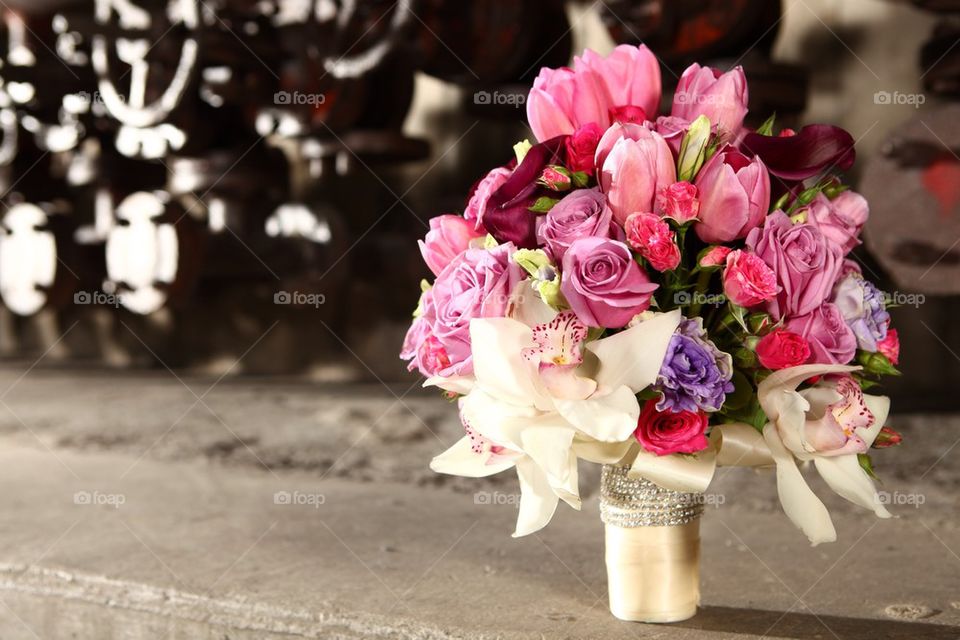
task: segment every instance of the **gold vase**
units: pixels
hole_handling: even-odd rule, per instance
[[[699,600],[700,517],[703,511],[703,494],[669,491],[647,480],[628,478],[626,466],[605,465],[602,470],[600,511],[605,527],[605,556],[608,578],[610,612],[620,620],[659,623],[674,622],[687,619],[695,615]]]

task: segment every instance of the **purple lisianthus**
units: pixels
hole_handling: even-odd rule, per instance
[[[559,263],[570,246],[576,239],[586,237],[598,237],[609,238],[614,237],[614,226],[612,222],[612,212],[606,205],[606,197],[596,188],[575,190],[567,195],[544,216],[537,231],[538,239],[545,244],[553,259]]]
[[[858,348],[874,353],[878,350],[878,343],[886,337],[890,316],[886,310],[883,294],[874,284],[866,280],[859,274],[851,273],[839,282],[834,291],[834,303],[840,311],[846,323],[856,336]]]
[[[703,410],[709,412],[720,410],[727,395],[735,389],[731,381],[733,373],[732,359],[730,355],[721,351],[707,338],[700,318],[682,320],[676,333],[672,336],[656,383],[653,387],[663,395],[657,404],[657,410],[674,412]]]

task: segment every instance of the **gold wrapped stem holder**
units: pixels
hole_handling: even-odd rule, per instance
[[[659,623],[674,622],[687,619],[695,615],[699,600],[700,519],[704,506],[704,494],[669,491],[647,480],[628,478],[628,466],[605,465],[602,470],[600,511],[605,527],[605,556],[608,578],[610,612],[620,620]]]

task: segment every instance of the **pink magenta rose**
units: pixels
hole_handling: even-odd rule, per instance
[[[657,399],[649,399],[642,408],[634,435],[645,450],[660,456],[681,453],[693,454],[706,449],[708,445],[706,434],[708,423],[708,415],[702,411],[658,411],[656,407]]]
[[[839,309],[833,303],[825,303],[809,314],[788,318],[784,325],[787,330],[799,334],[809,343],[811,354],[807,364],[847,364],[853,360],[857,347],[856,336],[845,321]]]
[[[430,220],[430,229],[423,240],[419,242],[420,251],[427,265],[435,275],[439,274],[450,262],[469,247],[472,240],[486,235],[486,231],[481,228],[477,230],[474,223],[456,215],[447,215],[436,216]]]
[[[620,241],[596,237],[579,239],[572,243],[565,254],[562,263],[561,291],[580,321],[590,327],[620,328],[626,326],[631,319],[648,308],[653,291],[657,288],[633,258],[628,247]]]
[[[659,64],[655,56],[644,46],[619,45],[610,55],[604,57],[590,50],[585,51],[582,57],[575,57],[572,68],[549,69],[543,67],[535,80],[527,100],[528,121],[538,141],[544,141],[560,135],[570,135],[586,124],[595,123],[603,130],[611,125],[611,112],[618,113],[615,108],[631,106],[641,109],[646,116],[654,116],[660,99],[661,85]]]
[[[654,210],[655,199],[658,192],[676,181],[675,161],[669,147],[660,135],[640,125],[632,124],[614,124],[603,134],[597,149],[596,160],[600,188],[605,193],[614,218],[622,226],[630,214],[637,212],[649,212]]]
[[[749,234],[746,243],[751,250],[763,259],[774,272],[781,289],[776,298],[769,303],[768,309],[775,320],[810,314],[820,306],[830,296],[838,274],[843,265],[842,255],[840,247],[826,239],[815,225],[810,223],[793,223],[783,212],[777,211],[767,217],[762,228],[756,229]]]
[[[811,354],[810,346],[803,337],[795,333],[782,329],[778,329],[761,338],[756,347],[756,353],[761,366],[771,370],[777,370],[801,365],[807,362]]]
[[[878,351],[883,355],[894,365],[899,365],[900,344],[897,331],[896,329],[888,328],[885,338],[877,343]]]
[[[577,239],[587,237],[600,237],[609,238],[614,237],[614,226],[612,222],[612,213],[606,205],[605,196],[596,189],[579,189],[568,194],[543,217],[537,231],[539,241],[544,244],[555,261],[560,262],[570,245]]]
[[[865,198],[859,194],[849,190],[841,192],[833,201],[820,193],[806,209],[809,221],[817,225],[823,235],[829,240],[840,246],[843,254],[847,253],[860,243],[859,238],[861,231],[869,216],[869,207]]]
[[[574,171],[583,171],[593,176],[595,168],[594,159],[599,141],[604,132],[598,124],[590,122],[580,127],[566,140],[567,167]]]
[[[770,267],[758,256],[742,250],[734,250],[728,254],[722,279],[725,296],[734,303],[742,307],[752,307],[773,299],[776,295],[779,289],[776,276]]]
[[[502,317],[506,314],[510,294],[515,286],[522,278],[520,267],[512,261],[511,257],[515,250],[515,246],[509,243],[489,249],[471,248],[462,253],[439,274],[432,289],[434,316],[431,331],[445,351],[450,364],[436,374],[443,376],[472,374],[472,363],[469,330],[470,321],[475,318]]]
[[[656,213],[661,216],[675,220],[681,224],[697,219],[699,212],[700,204],[696,186],[686,181],[679,181],[660,189],[656,197]]]
[[[759,158],[750,159],[734,148],[727,146],[713,155],[699,171],[695,180],[700,202],[699,221],[693,226],[697,234],[706,243],[722,243],[742,238],[763,222],[770,205],[770,179],[765,166]]]
[[[723,139],[729,141],[739,133],[747,112],[748,92],[746,79],[741,66],[725,73],[715,69],[694,63],[683,72],[674,95],[671,115],[691,121],[704,114],[710,121],[711,125],[716,125]]]
[[[511,170],[504,167],[498,167],[488,173],[474,185],[463,216],[466,220],[473,221],[477,230],[483,229],[483,220],[487,210],[488,202],[492,194],[500,188],[512,174]]]
[[[433,301],[433,292],[432,287],[422,294],[419,305],[419,314],[413,321],[405,337],[400,355],[401,359],[408,361],[408,370],[418,369],[423,376],[430,377],[449,366],[450,362],[445,350],[442,345],[433,335],[433,324],[435,320],[435,311]]]
[[[662,272],[675,269],[679,265],[681,258],[680,250],[675,241],[675,236],[669,225],[656,215],[651,213],[634,213],[627,218],[625,229],[628,244],[641,254],[655,270]]]
[[[719,245],[711,247],[704,252],[699,262],[699,266],[704,267],[714,267],[724,265],[729,254],[731,253],[732,249],[725,246]]]

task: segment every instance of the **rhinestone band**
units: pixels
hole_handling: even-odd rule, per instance
[[[667,490],[647,480],[627,478],[628,466],[604,465],[602,469],[600,510],[603,523],[625,528],[648,526],[675,526],[689,523],[702,515],[704,507],[704,493],[686,493]]]

